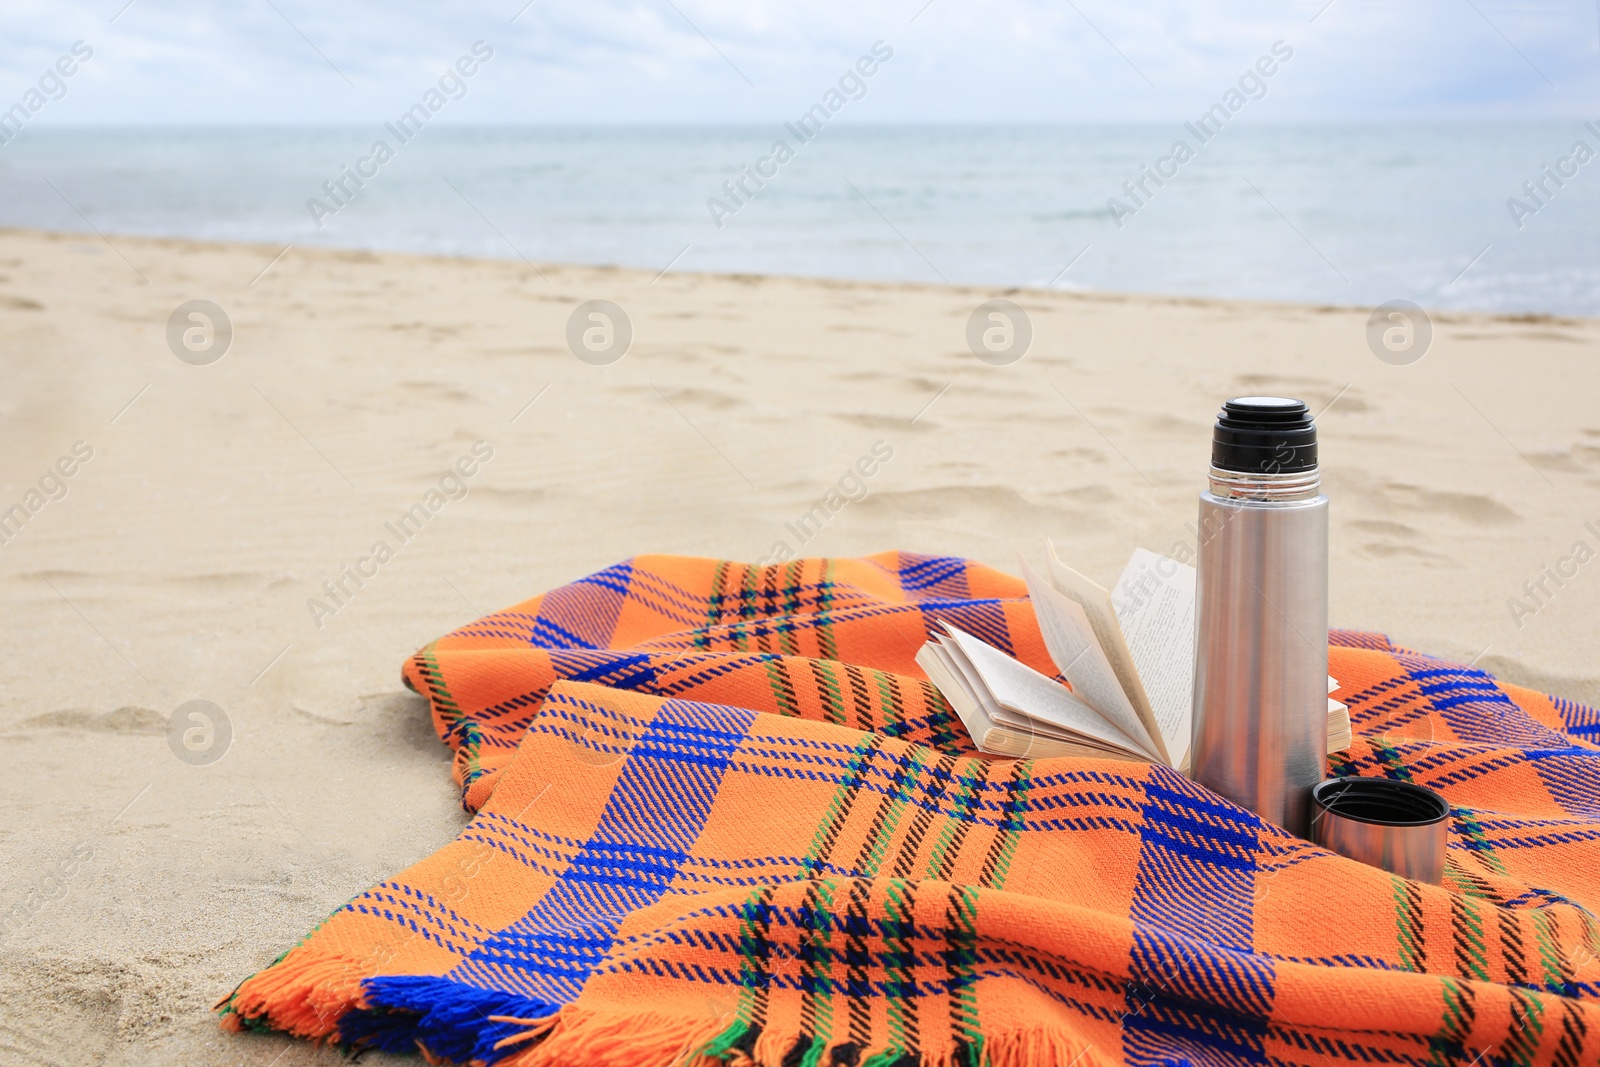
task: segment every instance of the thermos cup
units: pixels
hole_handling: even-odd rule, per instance
[[[1446,862],[1450,805],[1440,793],[1412,783],[1382,778],[1346,777],[1323,781],[1313,791],[1312,841],[1335,852],[1410,879],[1442,885]]]
[[[1301,837],[1310,836],[1312,789],[1325,777],[1327,709],[1328,503],[1320,491],[1316,431],[1306,404],[1283,397],[1249,396],[1227,400],[1215,426],[1208,489],[1200,494],[1196,605],[1196,638],[1190,775],[1195,781]]]

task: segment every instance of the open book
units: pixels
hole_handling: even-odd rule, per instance
[[[1064,564],[1047,541],[1048,576],[1040,576],[1022,560],[1023,573],[1049,655],[1071,688],[1038,672],[1000,650],[948,624],[917,653],[917,662],[956,711],[981,751],[1006,756],[1096,756],[1165,764],[1186,771],[1191,729],[1195,610],[1195,569],[1143,549],[1136,550],[1111,593]],[[1340,751],[1352,743],[1347,707],[1328,699],[1328,752]]]

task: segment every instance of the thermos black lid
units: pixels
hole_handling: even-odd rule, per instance
[[[1302,401],[1290,398],[1266,396],[1246,396],[1227,399],[1214,428],[1211,466],[1224,470],[1268,474],[1310,470],[1317,467],[1317,436],[1310,410]]]

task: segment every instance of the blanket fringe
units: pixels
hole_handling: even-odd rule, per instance
[[[278,963],[244,981],[219,1007],[223,1012],[222,1026],[235,1031],[266,1026],[304,1038],[319,1040],[336,1038],[338,1022],[347,1011],[364,1006],[361,995],[362,968],[356,959],[310,950],[303,945],[287,953]]]
[[[568,1005],[552,1016],[534,1021],[494,1016],[493,1022],[530,1024],[528,1029],[502,1041],[498,1047],[516,1050],[496,1067],[783,1067],[797,1063],[825,1065],[848,1061],[867,1067],[1116,1067],[1122,1060],[1115,1050],[1102,1050],[1083,1037],[1059,1028],[1033,1028],[988,1037],[980,1046],[962,1049],[947,1047],[912,1054],[888,1047],[855,1048],[846,1037],[836,1036],[821,1047],[798,1049],[799,1034],[768,1029],[752,1035],[746,1024],[722,1018],[700,1018]],[[514,1046],[534,1041],[539,1043],[519,1050]]]
[[[985,1040],[985,1061],[997,1067],[1030,1067],[1047,1064],[1056,1067],[1121,1067],[1120,1042],[1114,1053],[1102,1050],[1086,1039],[1057,1028],[1032,1028],[1010,1031]]]
[[[698,1017],[592,1008],[569,1004],[552,1016],[537,1020],[519,1020],[508,1017],[494,1017],[490,1021],[528,1023],[529,1029],[502,1040],[496,1048],[511,1048],[532,1040],[540,1043],[513,1053],[496,1067],[548,1067],[581,1064],[597,1067],[714,1067],[728,1061],[703,1056],[699,1053],[729,1026],[727,1020],[707,1015]]]

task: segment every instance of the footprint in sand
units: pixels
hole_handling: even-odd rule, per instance
[[[1497,526],[1521,521],[1521,515],[1490,497],[1480,494],[1433,490],[1403,483],[1389,482],[1382,487],[1382,492],[1393,510],[1402,513],[1414,510],[1444,514],[1466,524],[1478,526]]]
[[[64,709],[33,716],[18,723],[15,729],[19,731],[44,730],[69,730],[93,733],[107,733],[131,735],[161,735],[167,731],[168,717],[153,709],[136,706],[123,706],[111,711],[99,713],[86,709]]]

